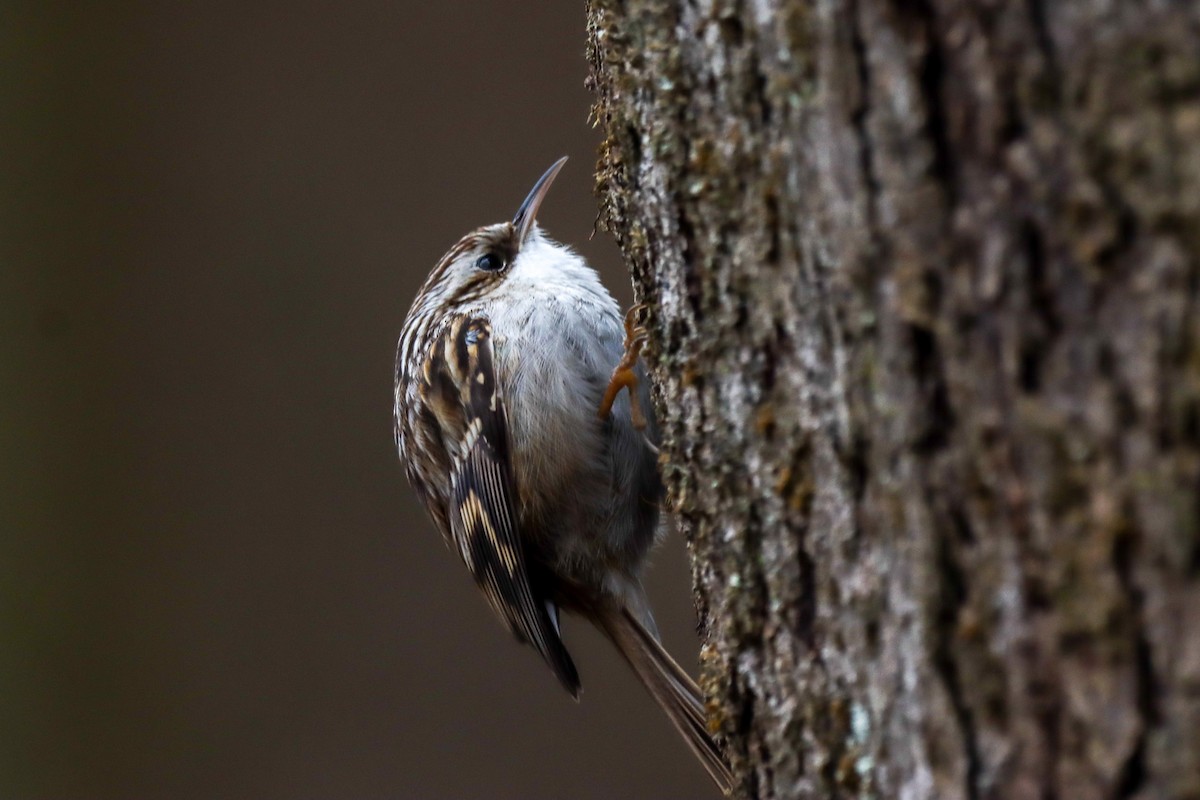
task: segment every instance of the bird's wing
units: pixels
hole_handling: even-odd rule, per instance
[[[525,551],[518,526],[516,495],[510,458],[509,429],[501,384],[497,379],[490,326],[485,319],[464,316],[451,324],[432,356],[426,378],[433,384],[441,383],[440,402],[433,407],[435,414],[455,417],[442,421],[442,430],[458,437],[457,442],[447,442],[451,458],[451,490],[446,510],[452,542],[496,613],[519,639],[536,648],[571,695],[578,696],[579,681],[575,666],[558,633],[557,609],[532,586]],[[455,401],[448,397],[450,387],[454,387]]]

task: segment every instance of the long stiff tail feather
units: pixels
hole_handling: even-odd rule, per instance
[[[709,732],[701,693],[694,681],[671,657],[653,635],[626,609],[604,613],[600,620],[601,628],[612,641],[656,702],[666,714],[722,792],[729,795],[732,785],[732,775],[729,767]]]

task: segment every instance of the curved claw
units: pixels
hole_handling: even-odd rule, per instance
[[[610,416],[612,407],[621,390],[629,389],[631,420],[635,428],[640,431],[646,429],[647,421],[641,406],[637,390],[638,378],[634,368],[648,337],[648,332],[645,327],[635,323],[636,315],[646,308],[645,304],[639,304],[630,308],[625,317],[625,331],[624,354],[613,372],[598,411],[598,418],[603,420]]]

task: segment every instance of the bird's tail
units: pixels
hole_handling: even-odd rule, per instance
[[[703,701],[698,687],[686,672],[676,663],[652,634],[626,608],[603,613],[599,621],[602,629],[612,641],[656,702],[666,714],[722,792],[727,794],[731,791],[732,779],[730,769],[708,730]]]

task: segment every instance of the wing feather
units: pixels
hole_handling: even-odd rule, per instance
[[[495,612],[518,638],[536,648],[571,695],[578,695],[579,681],[576,669],[559,635],[555,607],[535,589],[519,527],[513,473],[509,459],[509,432],[505,406],[496,372],[489,324],[481,318],[463,318],[451,326],[442,353],[453,383],[458,386],[465,430],[452,469],[448,515],[452,541]]]

